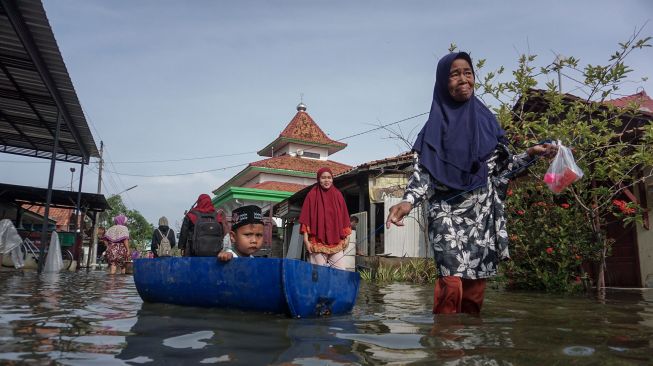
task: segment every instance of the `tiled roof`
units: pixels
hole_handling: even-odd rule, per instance
[[[357,170],[359,171],[380,169],[382,168],[391,167],[395,165],[398,166],[406,164],[412,164],[414,160],[413,152],[408,151],[398,155],[382,159],[366,162],[359,165],[355,166],[348,170],[342,173],[348,173]]]
[[[364,163],[355,168],[361,168],[374,167],[378,165],[394,164],[395,163],[399,164],[408,162],[412,162],[414,160],[414,156],[413,152],[409,151],[390,157],[383,159],[376,160]]]
[[[323,167],[329,167],[335,176],[351,169],[351,166],[333,161],[329,160],[320,160],[307,158],[295,157],[288,155],[283,155],[250,163],[250,166],[255,167],[262,167],[275,169],[289,170],[310,173],[317,173],[318,170]]]
[[[606,101],[606,103],[613,105],[617,107],[624,107],[631,103],[635,103],[639,104],[639,109],[645,111],[649,112],[653,112],[653,100],[647,95],[645,91],[641,91],[641,92],[628,96],[616,99]]]
[[[306,186],[302,184],[282,182],[272,181],[267,181],[255,185],[249,188],[280,191],[292,192],[296,192],[300,190]]]
[[[298,111],[291,121],[281,133],[279,136],[282,137],[320,144],[331,145],[335,145],[343,147],[347,146],[347,144],[330,139],[320,128],[311,117],[309,114],[304,111]]]
[[[63,208],[49,207],[49,219],[55,221],[57,226],[66,226],[70,224],[70,218],[73,210]],[[38,206],[27,204],[23,204],[21,208],[28,210],[37,214],[43,216],[45,212],[45,206]]]

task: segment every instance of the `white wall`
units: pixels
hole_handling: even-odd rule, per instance
[[[256,176],[242,185],[242,187],[251,187],[257,184],[269,181],[272,181],[288,183],[294,183],[298,184],[309,185],[315,183],[315,179],[313,178],[300,177],[292,176],[280,175],[269,173],[261,173]]]
[[[319,160],[327,160],[328,156],[328,149],[323,147],[319,147],[313,146],[294,143],[290,143],[281,149],[278,155],[275,151],[275,156],[282,155],[284,151],[289,155],[296,156],[297,150],[309,151],[312,153],[316,153],[320,155]]]

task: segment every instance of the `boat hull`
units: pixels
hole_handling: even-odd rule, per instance
[[[134,261],[134,280],[140,296],[145,302],[165,303],[190,306],[230,308],[253,311],[288,314],[293,317],[313,317],[348,313],[353,307],[357,295],[360,278],[358,273],[319,266],[292,259],[266,258],[240,258],[227,262],[221,262],[211,257],[161,257],[154,259],[138,259]]]

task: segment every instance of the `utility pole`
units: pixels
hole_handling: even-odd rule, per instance
[[[97,239],[98,228],[98,224],[99,216],[97,210],[94,215],[94,224],[92,244],[89,250],[89,256],[87,260],[87,271],[90,266],[95,266],[96,264],[98,237]],[[98,173],[98,177],[97,194],[101,194],[102,182],[103,158],[103,141],[101,141],[100,146],[99,156],[100,156]]]

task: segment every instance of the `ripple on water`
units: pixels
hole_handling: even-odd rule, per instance
[[[563,353],[569,356],[590,356],[594,354],[595,350],[594,348],[582,346],[571,346],[563,349]]]
[[[418,334],[358,334],[336,333],[336,338],[351,340],[374,345],[390,349],[402,350],[423,348],[420,342],[423,336]]]
[[[209,344],[206,342],[202,342],[202,340],[209,339],[214,336],[214,331],[199,331],[192,333],[183,335],[175,337],[168,338],[163,340],[163,344],[168,347],[180,349],[186,348],[197,349],[202,349]]]
[[[96,345],[99,346],[107,346],[116,345],[121,343],[125,341],[125,336],[96,335],[92,335],[94,336],[89,336],[71,337],[71,340],[74,340],[76,342]]]
[[[225,362],[229,362],[231,361],[231,357],[230,359],[229,355],[223,355],[219,357],[216,357],[206,358],[200,361],[199,362],[199,363],[204,364],[208,364]]]
[[[539,365],[580,363],[591,364],[621,364],[631,362],[652,365],[653,313],[653,290],[646,301],[631,296],[601,303],[589,298],[493,291],[488,290],[483,312],[480,317],[460,316],[432,317],[432,286],[393,284],[387,286],[362,283],[357,304],[351,315],[314,320],[309,319],[295,320],[276,315],[142,303],[130,276],[105,276],[102,272],[79,273],[62,273],[60,277],[42,279],[32,272],[19,275],[0,272],[0,293],[7,294],[0,305],[0,364],[12,362],[18,363],[79,365],[192,364],[219,364],[225,362],[250,365],[383,364],[442,361],[442,364]]]
[[[403,321],[409,323],[415,324],[432,325],[434,321],[433,315],[428,314],[430,315],[416,315],[404,316],[400,318]]]

